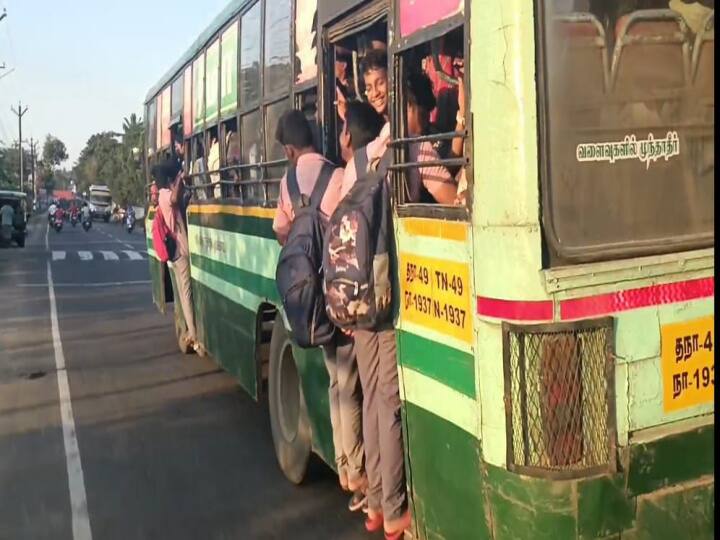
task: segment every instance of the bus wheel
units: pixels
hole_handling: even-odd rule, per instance
[[[281,315],[277,314],[271,338],[268,377],[268,387],[271,428],[277,460],[285,476],[294,484],[300,484],[305,477],[311,452],[311,432],[300,379],[294,358],[291,343]]]
[[[174,312],[175,328],[178,346],[182,354],[189,354],[193,352],[193,349],[187,340],[187,327],[185,322],[179,311],[180,306],[175,306]]]

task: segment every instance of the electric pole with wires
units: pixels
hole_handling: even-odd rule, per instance
[[[22,117],[26,114],[28,110],[27,106],[23,109],[21,102],[19,101],[17,110],[11,106],[12,111],[18,118],[19,135],[18,138],[19,163],[20,183],[20,191],[23,191],[24,181],[24,161],[23,157],[22,136]]]

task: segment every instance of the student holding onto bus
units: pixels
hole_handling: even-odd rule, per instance
[[[341,488],[354,493],[348,505],[351,511],[360,510],[365,503],[367,479],[365,475],[364,448],[362,433],[362,394],[355,353],[354,341],[352,337],[336,331],[331,342],[322,347],[326,366],[330,377],[329,390],[330,413],[336,462]],[[295,168],[295,176],[301,196],[310,197],[325,165],[333,165],[315,150],[313,141],[312,130],[304,114],[298,110],[291,110],[281,115],[276,128],[276,139],[283,147],[290,166]],[[281,180],[279,197],[273,227],[279,243],[285,246],[294,218],[293,206],[288,187],[288,179],[286,173]],[[343,172],[341,168],[335,168],[330,178],[319,206],[323,220],[334,212],[340,199]]]
[[[176,243],[176,251],[174,260],[169,263],[175,275],[177,289],[180,297],[180,303],[188,332],[187,342],[198,354],[202,354],[201,345],[197,340],[193,306],[190,270],[189,250],[186,224],[181,209],[184,187],[183,175],[177,160],[170,158],[154,167],[152,173],[159,188],[158,197],[158,213],[172,233]]]
[[[403,440],[401,423],[395,335],[392,320],[388,320],[376,329],[370,330],[357,329],[351,332],[355,340],[358,365],[363,391],[363,434],[365,442],[367,480],[368,515],[365,524],[367,530],[372,532],[384,527],[386,538],[399,539],[410,524],[405,478]],[[348,162],[343,181],[343,191],[350,191],[359,174],[364,175],[365,171],[355,171],[355,160],[350,156],[359,151],[366,151],[369,156],[374,156],[386,145],[380,131],[386,123],[376,107],[364,102],[352,102],[347,104],[346,121],[339,140],[344,159]]]

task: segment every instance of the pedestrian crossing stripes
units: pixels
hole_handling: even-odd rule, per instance
[[[82,262],[95,261],[142,261],[147,259],[147,251],[126,250],[116,251],[108,251],[104,250],[96,251],[87,251],[85,250],[75,251],[53,250],[51,254],[52,262],[78,260]]]

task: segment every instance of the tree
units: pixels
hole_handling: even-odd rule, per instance
[[[65,144],[59,139],[51,135],[47,135],[46,139],[43,146],[42,157],[43,165],[51,170],[59,166],[68,159],[68,156]]]
[[[144,133],[143,121],[136,114],[132,114],[123,119],[123,133],[120,134],[108,131],[95,134],[89,138],[76,163],[73,171],[76,179],[78,192],[87,191],[91,184],[104,184],[109,186],[114,202],[122,204],[142,204],[144,199],[144,180],[141,168],[135,157],[133,148],[142,148]]]
[[[121,145],[116,139],[115,132],[101,132],[91,136],[82,151],[74,168],[79,192],[87,191],[91,184],[107,184],[113,193],[113,185],[122,174],[121,165]]]
[[[0,188],[13,189],[19,189],[19,152],[17,146],[13,147],[0,147]],[[24,161],[26,165],[30,163],[31,158],[30,154],[27,150],[23,149]],[[30,170],[26,167],[26,171]]]
[[[68,159],[66,147],[64,143],[58,138],[48,134],[45,140],[43,147],[42,156],[38,173],[40,184],[45,188],[47,196],[50,198],[58,183],[56,179],[56,169],[64,162]]]

